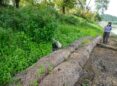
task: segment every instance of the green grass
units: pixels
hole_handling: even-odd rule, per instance
[[[101,27],[95,24],[89,23],[82,23],[84,24],[80,23],[78,25],[74,25],[64,24],[59,24],[59,28],[58,28],[56,33],[55,38],[60,41],[63,45],[65,48],[67,46],[74,41],[77,40],[82,37],[89,36],[95,37],[102,34],[102,32]]]

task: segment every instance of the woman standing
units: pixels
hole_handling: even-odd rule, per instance
[[[108,43],[108,38],[109,40],[110,33],[112,29],[111,23],[112,24],[111,22],[108,22],[108,25],[105,27],[103,37],[103,43],[106,44]]]

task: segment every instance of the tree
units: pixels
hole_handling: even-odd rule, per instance
[[[86,9],[89,9],[89,6],[92,0],[89,0],[88,4],[86,5]]]
[[[19,7],[20,0],[15,0],[15,4],[16,8],[20,8]]]
[[[83,9],[84,9],[86,4],[86,0],[78,0],[77,6],[78,5],[80,5],[80,8]]]
[[[104,11],[107,10],[109,2],[109,0],[96,0],[95,3],[96,3],[96,7],[97,11],[100,11],[102,15],[103,13],[104,15]]]
[[[20,8],[19,7],[20,0],[0,0],[0,6],[5,6],[10,4],[10,2],[12,2],[16,8]]]
[[[0,7],[3,3],[3,0],[0,0]]]
[[[74,7],[75,6],[76,0],[55,0],[55,4],[62,9],[62,13],[65,14],[66,12],[66,8],[70,9]]]
[[[0,0],[0,6],[4,6],[8,5],[8,4],[10,0]]]

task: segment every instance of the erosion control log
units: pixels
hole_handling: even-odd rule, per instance
[[[18,75],[14,78],[18,80],[13,80],[15,81],[13,82],[11,86],[15,86],[17,85],[13,85],[13,84],[17,84],[17,81],[22,85],[20,86],[35,86],[32,84],[37,83],[38,83],[42,81],[45,76],[49,74],[51,70],[52,70],[57,66],[63,62],[68,59],[71,54],[72,53],[77,49],[79,48],[79,45],[81,45],[83,41],[88,39],[89,40],[93,38],[90,37],[87,37],[83,38],[79,40],[76,41],[68,47],[63,49],[58,50],[54,52],[49,55],[44,57],[38,61],[32,66],[27,69],[23,72],[18,74],[16,74]],[[54,86],[56,86],[55,84]]]
[[[86,63],[89,58],[89,56],[91,52],[96,45],[101,39],[101,37],[98,37],[92,41],[84,46],[83,46],[70,55],[69,59],[62,63],[52,70],[53,71],[40,82],[39,86],[74,86],[74,85],[78,80],[82,74],[82,71],[83,67]]]

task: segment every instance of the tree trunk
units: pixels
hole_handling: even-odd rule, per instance
[[[16,8],[19,8],[19,4],[20,0],[15,0],[15,4]]]
[[[86,8],[89,8],[89,6],[91,2],[91,0],[90,0],[87,5]]]
[[[79,0],[78,1],[82,9],[84,9],[84,7],[81,1]]]
[[[116,47],[109,45],[100,43],[96,44],[101,47],[108,48],[106,49],[111,49],[117,51],[117,47]]]
[[[3,4],[3,0],[0,0],[0,6],[4,5]]]
[[[63,15],[64,14],[66,13],[66,9],[64,5],[62,8]]]

